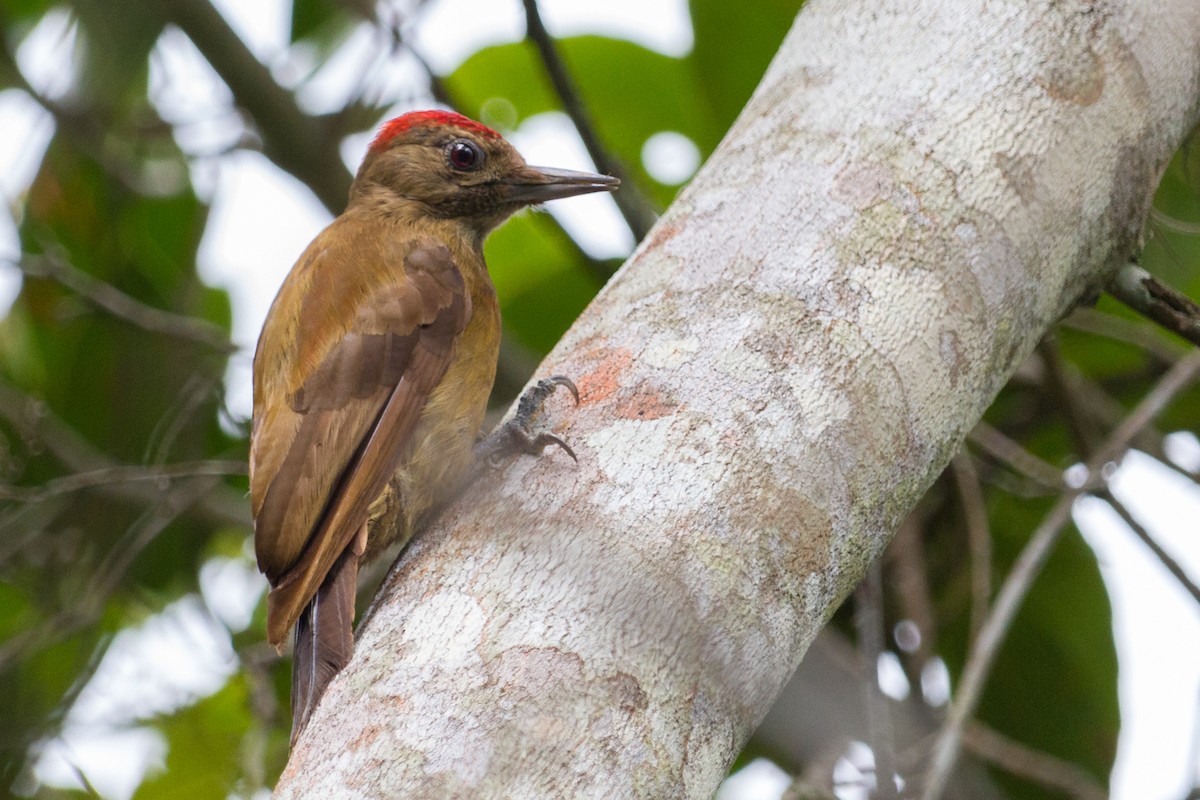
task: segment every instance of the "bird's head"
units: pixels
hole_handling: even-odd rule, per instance
[[[462,220],[483,236],[520,208],[589,192],[616,190],[618,179],[593,173],[529,166],[513,146],[493,130],[460,114],[442,111],[418,111],[405,114],[384,124],[371,144],[357,174],[352,195],[387,203],[391,198],[418,204],[430,216]]]

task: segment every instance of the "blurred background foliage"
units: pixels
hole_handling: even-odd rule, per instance
[[[263,646],[261,601],[247,619],[217,607],[231,579],[255,597],[244,471],[248,421],[226,407],[226,369],[231,358],[248,358],[231,344],[231,299],[196,273],[197,252],[208,221],[212,192],[198,189],[199,164],[244,149],[262,153],[337,214],[350,179],[342,146],[388,115],[431,104],[449,105],[507,131],[564,105],[548,79],[546,64],[528,40],[483,47],[443,75],[412,44],[426,8],[438,2],[374,3],[369,0],[293,0],[290,44],[277,63],[263,64],[208,0],[7,0],[0,9],[0,97],[35,102],[53,122],[48,143],[27,189],[11,200],[19,250],[0,253],[2,269],[21,278],[0,324],[0,786],[42,798],[90,796],[88,772],[71,760],[69,730],[156,742],[128,790],[104,790],[107,796],[250,798],[271,785],[286,761],[288,664]],[[917,631],[916,642],[886,637],[889,656],[901,667],[912,690],[905,701],[892,701],[907,744],[923,741],[944,713],[944,699],[922,693],[922,676],[941,664],[954,686],[973,635],[977,568],[968,532],[972,511],[983,511],[990,531],[991,570],[984,576],[992,591],[1054,500],[1063,471],[1088,453],[1188,346],[1104,297],[1096,307],[1071,316],[998,398],[955,470],[948,470],[913,513],[884,564],[878,611],[888,632],[902,622]],[[664,209],[680,186],[655,178],[644,157],[647,141],[664,131],[685,135],[706,158],[747,100],[800,6],[799,0],[690,0],[693,46],[684,56],[666,55],[631,41],[591,34],[558,39],[555,45],[594,123],[598,139],[632,179],[626,191],[642,195],[648,207]],[[1059,545],[1023,609],[992,676],[978,717],[989,730],[1077,771],[1081,785],[1105,786],[1120,726],[1109,600],[1092,550],[1076,534]],[[507,341],[495,398],[504,405],[617,266],[620,259],[595,258],[551,215],[522,215],[491,237],[487,255],[504,305]],[[821,640],[740,763],[762,754],[811,782],[830,783],[830,757],[845,757],[848,740],[865,738],[851,602]],[[233,131],[223,154],[186,149],[187,132],[164,114],[150,79],[157,45],[182,31],[229,89],[220,123]],[[1151,271],[1200,298],[1200,148],[1184,148],[1163,179],[1143,263]],[[173,692],[145,689],[139,697],[139,679],[186,668],[149,648],[141,672],[127,677],[124,698],[91,703],[89,716],[78,707],[92,680],[123,632],[165,624],[211,654],[208,676]],[[302,100],[307,84],[364,29],[409,66],[401,89],[363,85],[339,109],[312,111]],[[976,797],[1070,797],[975,752],[962,779]],[[54,88],[35,84],[18,55],[27,37],[50,23],[69,32],[58,55]],[[1195,431],[1200,423],[1200,389],[1193,387],[1138,447],[1193,481],[1196,473],[1164,456],[1164,432]],[[1037,457],[1033,468],[999,454],[997,441]],[[920,748],[898,752],[900,770],[922,771]],[[60,771],[35,767],[49,750],[56,750]],[[82,788],[57,786],[63,763]],[[813,714],[812,703],[834,703],[837,713]]]

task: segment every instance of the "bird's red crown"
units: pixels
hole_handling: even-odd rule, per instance
[[[489,139],[500,138],[500,134],[487,126],[455,112],[435,110],[409,112],[390,120],[382,126],[369,147],[369,152],[377,152],[385,148],[398,136],[414,128],[425,127],[453,126],[467,130]]]

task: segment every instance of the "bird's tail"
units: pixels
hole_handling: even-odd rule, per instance
[[[357,577],[360,554],[353,545],[348,547],[327,575],[313,598],[300,615],[296,624],[292,684],[292,722],[291,741],[293,745],[306,726],[311,715],[333,677],[349,663],[353,650],[353,625]]]

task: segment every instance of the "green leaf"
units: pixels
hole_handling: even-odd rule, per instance
[[[337,19],[341,13],[339,5],[333,0],[293,0],[290,33],[290,41],[295,42],[310,36],[321,27]]]
[[[558,242],[547,219],[536,214],[526,214],[509,221],[490,236],[485,247],[486,258],[501,305],[505,327],[521,344],[539,354],[545,354],[558,340],[600,288],[599,280],[590,275],[577,257]]]
[[[358,20],[347,8],[347,3],[336,0],[293,0],[290,33],[290,40],[293,44],[302,43],[313,48],[317,61],[314,72],[320,69],[321,63],[327,61],[341,45]]]
[[[244,677],[239,672],[217,693],[175,713],[155,720],[155,726],[166,736],[168,747],[165,771],[144,781],[135,794],[136,800],[173,800],[184,797],[199,800],[224,800],[237,789],[246,737],[253,723],[250,713],[251,702]]]
[[[8,27],[12,22],[31,23],[59,4],[54,0],[6,0],[0,13],[0,17]]]
[[[79,43],[83,58],[79,79],[83,85],[82,92],[90,102],[109,109],[146,104],[148,57],[165,24],[165,16],[158,5],[135,0],[75,0],[72,6],[84,35]]]
[[[729,3],[722,0],[691,0],[689,6],[694,29],[695,43],[690,59],[699,85],[704,91],[706,105],[711,109],[715,124],[723,131],[729,127],[745,105],[794,20],[802,4],[802,0],[753,0],[747,3]]]

